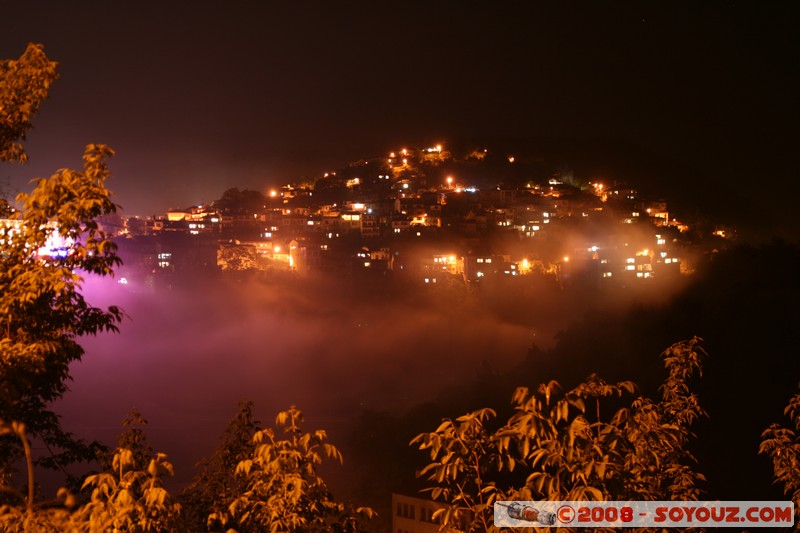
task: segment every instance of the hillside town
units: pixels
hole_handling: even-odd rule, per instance
[[[137,217],[108,220],[105,229],[115,235],[125,264],[120,270],[120,283],[149,286],[168,285],[190,274],[260,272],[266,275],[332,275],[340,278],[392,280],[424,285],[460,283],[470,288],[498,278],[543,279],[562,285],[625,286],[668,280],[692,272],[692,257],[712,251],[707,239],[701,248],[688,237],[691,228],[670,211],[666,200],[643,197],[637,190],[619,182],[581,181],[568,174],[538,180],[508,171],[520,163],[514,155],[490,154],[489,149],[475,149],[457,157],[439,145],[422,149],[403,148],[329,172],[315,181],[259,191],[230,189],[211,204],[188,206],[144,219]],[[730,230],[716,228],[710,238],[721,241],[730,236]]]

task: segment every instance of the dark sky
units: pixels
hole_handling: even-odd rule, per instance
[[[681,162],[703,179],[728,181],[763,205],[796,178],[798,95],[798,4],[794,2],[391,2],[251,2],[159,3],[137,2],[29,2],[3,7],[0,58],[18,58],[28,41],[43,43],[49,56],[61,63],[59,79],[36,121],[27,146],[32,161],[26,168],[2,166],[0,180],[22,188],[27,178],[50,173],[61,166],[77,166],[85,144],[100,141],[116,149],[111,186],[128,214],[145,215],[216,198],[228,187],[266,188],[403,145],[419,145],[451,139],[501,136],[614,139]]]

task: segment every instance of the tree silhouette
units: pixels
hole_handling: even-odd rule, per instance
[[[445,419],[435,431],[418,435],[411,443],[430,454],[430,462],[418,473],[432,484],[426,490],[435,499],[448,504],[433,514],[445,526],[468,522],[472,531],[493,531],[493,502],[504,500],[696,500],[700,492],[697,484],[705,478],[694,470],[695,460],[685,447],[692,436],[690,427],[704,412],[689,386],[691,379],[700,373],[703,353],[698,337],[671,346],[662,355],[668,375],[661,388],[661,397],[658,402],[637,394],[637,386],[629,380],[611,385],[594,374],[571,390],[565,391],[554,381],[540,385],[536,391],[519,387],[513,397],[516,412],[499,429],[491,430],[495,412],[488,408],[479,409],[453,420]]]
[[[36,180],[34,191],[16,196],[20,209],[12,214],[13,223],[0,227],[0,391],[0,419],[24,423],[28,437],[40,439],[51,454],[38,462],[44,466],[58,468],[69,462],[95,459],[101,447],[95,443],[86,445],[61,429],[58,417],[49,406],[66,392],[70,363],[81,359],[84,352],[78,341],[79,337],[115,330],[123,315],[119,308],[100,309],[89,304],[80,293],[85,275],[110,276],[120,263],[115,246],[98,226],[98,218],[115,212],[117,207],[104,183],[109,176],[107,160],[113,153],[107,146],[91,144],[86,147],[81,171],[62,169],[51,177]],[[55,77],[55,64],[47,59],[40,45],[30,45],[20,60],[0,62],[0,160],[23,162],[27,159],[20,143],[31,126],[30,122]],[[7,475],[11,464],[23,454],[17,438],[0,438],[0,471]]]

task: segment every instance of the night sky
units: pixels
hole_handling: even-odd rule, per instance
[[[264,189],[404,145],[419,146],[456,139],[508,137],[514,138],[601,139],[635,146],[686,166],[703,189],[728,184],[760,207],[789,208],[796,170],[798,99],[798,4],[794,2],[641,2],[516,2],[270,3],[17,2],[3,7],[0,57],[17,59],[29,41],[43,43],[49,56],[60,63],[60,77],[36,120],[26,146],[32,161],[25,167],[2,165],[0,180],[22,190],[30,177],[52,174],[57,167],[78,166],[85,144],[102,141],[116,150],[110,185],[127,214],[147,215],[218,198],[227,187]]]

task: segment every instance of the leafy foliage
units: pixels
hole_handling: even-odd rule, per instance
[[[275,430],[269,428],[256,432],[252,440],[254,447],[252,455],[238,464],[235,473],[244,480],[243,491],[223,512],[213,513],[209,518],[209,525],[218,523],[238,531],[334,531],[349,532],[360,531],[360,520],[370,518],[375,514],[368,508],[354,508],[334,500],[325,483],[318,473],[318,467],[326,460],[342,461],[341,451],[327,442],[327,435],[323,429],[308,434],[302,431],[303,413],[293,406],[288,410],[277,414],[275,425],[286,435],[285,439],[278,438]]]
[[[84,273],[108,276],[120,262],[115,246],[99,228],[96,221],[98,217],[117,210],[104,183],[109,174],[105,159],[113,153],[106,146],[90,145],[84,155],[84,171],[61,170],[49,179],[41,179],[32,193],[19,195],[18,200],[23,206],[18,215],[19,223],[16,227],[3,229],[0,238],[0,370],[0,417],[24,422],[32,436],[40,438],[50,447],[63,452],[42,463],[51,467],[73,461],[94,459],[100,448],[98,444],[84,445],[61,430],[57,417],[47,406],[66,392],[70,363],[82,358],[84,351],[77,341],[80,336],[116,330],[123,313],[114,305],[106,310],[91,306],[80,292]],[[53,250],[53,238],[64,242],[61,248]]]
[[[221,270],[226,271],[240,271],[255,270],[259,267],[258,260],[258,256],[254,245],[240,244],[233,242],[220,246],[217,252],[217,263]]]
[[[110,457],[104,472],[86,477],[82,489],[92,489],[87,502],[78,506],[78,498],[65,489],[59,489],[57,501],[33,503],[33,466],[23,424],[16,422],[9,424],[0,424],[0,433],[12,433],[19,437],[25,446],[29,480],[29,492],[25,506],[10,504],[0,506],[0,530],[5,531],[127,531],[138,532],[174,530],[178,522],[180,506],[174,503],[162,483],[162,478],[173,473],[171,464],[166,461],[166,456],[160,453],[151,458],[152,452],[143,431],[134,424],[146,425],[146,421],[135,409],[123,422],[126,428],[119,438],[119,446]],[[3,487],[6,492],[10,487]]]
[[[70,508],[75,505],[75,498],[65,489],[60,489],[56,502],[46,502],[35,506],[33,510],[28,511],[23,507],[6,504],[0,506],[0,531],[7,533],[23,533],[45,531],[70,531]],[[72,527],[73,531],[93,531],[87,527],[83,529]]]
[[[142,470],[147,466],[153,453],[153,449],[148,440],[144,429],[148,423],[139,410],[133,407],[122,421],[123,431],[119,436],[117,447],[123,449],[129,450],[131,454],[131,463],[136,468]],[[116,470],[112,465],[117,452],[113,451],[109,455],[105,465],[106,470]]]
[[[84,444],[61,429],[58,418],[47,406],[66,392],[70,363],[81,358],[84,352],[77,340],[80,336],[115,330],[123,314],[116,306],[102,309],[90,305],[80,292],[84,273],[108,276],[120,262],[115,246],[98,226],[97,219],[118,209],[105,185],[109,172],[106,161],[114,153],[105,145],[88,145],[83,158],[83,171],[62,169],[50,178],[36,180],[36,188],[29,194],[22,193],[16,198],[22,209],[12,214],[15,224],[0,226],[0,418],[24,423],[30,436],[41,439],[52,454],[38,463],[55,469],[69,462],[94,459],[103,448],[98,443]],[[40,45],[30,45],[20,60],[0,62],[0,159],[7,161],[25,161],[25,154],[18,142],[30,127],[30,121],[55,77],[55,64],[47,59]],[[0,441],[0,468],[7,472],[10,464],[22,454],[17,439],[5,438]]]
[[[434,500],[443,500],[449,503],[450,507],[434,511],[434,519],[439,518],[444,526],[472,519],[472,530],[489,530],[492,526],[491,506],[495,500],[505,500],[505,493],[492,478],[492,474],[506,468],[510,471],[514,470],[517,462],[511,456],[505,457],[498,446],[499,442],[486,427],[486,422],[496,416],[495,411],[487,408],[468,413],[454,420],[444,420],[434,432],[417,436],[411,443],[419,445],[420,449],[430,451],[431,462],[419,472],[419,476],[426,476],[437,485],[428,490]]]
[[[692,435],[690,427],[704,412],[689,386],[690,380],[700,373],[703,352],[698,337],[672,345],[662,355],[668,375],[660,390],[662,399],[656,401],[640,396],[634,383],[627,381],[610,385],[594,374],[570,391],[563,392],[556,381],[540,385],[536,392],[520,387],[512,397],[516,412],[495,432],[486,427],[496,413],[490,409],[481,409],[452,420],[445,420],[435,431],[418,435],[411,443],[429,452],[431,462],[420,471],[433,485],[427,489],[433,499],[444,501],[448,506],[434,514],[445,525],[470,521],[470,531],[493,530],[492,506],[495,501],[506,499],[529,500],[696,500],[699,495],[698,483],[705,478],[693,469],[694,457],[685,449]],[[521,469],[527,475],[517,489],[513,482]]]
[[[776,423],[769,426],[762,434],[762,441],[759,448],[759,453],[766,455],[772,460],[776,482],[784,485],[784,492],[789,495],[794,503],[796,516],[800,516],[800,392],[792,397],[784,410],[784,414],[791,420],[792,427],[784,427]],[[800,528],[800,521],[797,526]]]
[[[0,198],[0,219],[5,219],[10,217],[14,213],[14,209],[5,198]]]
[[[206,529],[208,517],[213,514],[224,515],[231,503],[245,492],[248,480],[244,477],[236,475],[236,468],[240,462],[252,458],[255,447],[252,436],[259,430],[259,423],[254,417],[252,401],[243,401],[237,414],[230,422],[221,437],[222,442],[210,460],[205,460],[198,465],[201,470],[191,485],[184,490],[181,495],[188,530],[198,531]],[[207,525],[212,531],[221,525],[218,523],[212,523]]]
[[[37,44],[29,44],[19,60],[0,60],[0,161],[12,161],[25,162],[27,157],[19,140],[23,140],[32,126],[31,121],[48,92],[50,87],[57,77],[56,71],[57,63],[50,61],[45,54],[42,46]]]
[[[303,413],[294,407],[277,415],[276,424],[289,436],[279,440],[272,429],[258,430],[251,402],[243,402],[239,412],[223,434],[223,443],[195,481],[182,495],[190,507],[187,514],[164,487],[163,478],[173,475],[173,468],[164,453],[153,453],[142,427],[148,424],[137,410],[131,411],[123,422],[125,429],[103,472],[88,476],[81,487],[82,494],[74,495],[62,488],[56,501],[34,503],[32,481],[33,464],[29,459],[30,489],[27,499],[6,485],[1,487],[2,491],[14,495],[15,501],[0,504],[0,531],[117,531],[138,532],[175,531],[252,531],[299,532],[314,531],[353,532],[362,531],[365,521],[375,516],[370,508],[358,508],[335,501],[316,469],[326,459],[342,460],[341,453],[328,442],[324,430],[302,433]],[[0,434],[12,434],[25,441],[24,424],[0,424]]]
[[[159,453],[149,460],[146,470],[140,469],[133,449],[118,447],[113,456],[111,470],[87,477],[83,485],[92,489],[90,501],[78,509],[71,517],[71,521],[76,527],[87,528],[91,531],[122,531],[143,532],[176,530],[179,521],[181,508],[172,498],[163,486],[163,477],[174,474],[172,464],[168,462],[165,454]]]

